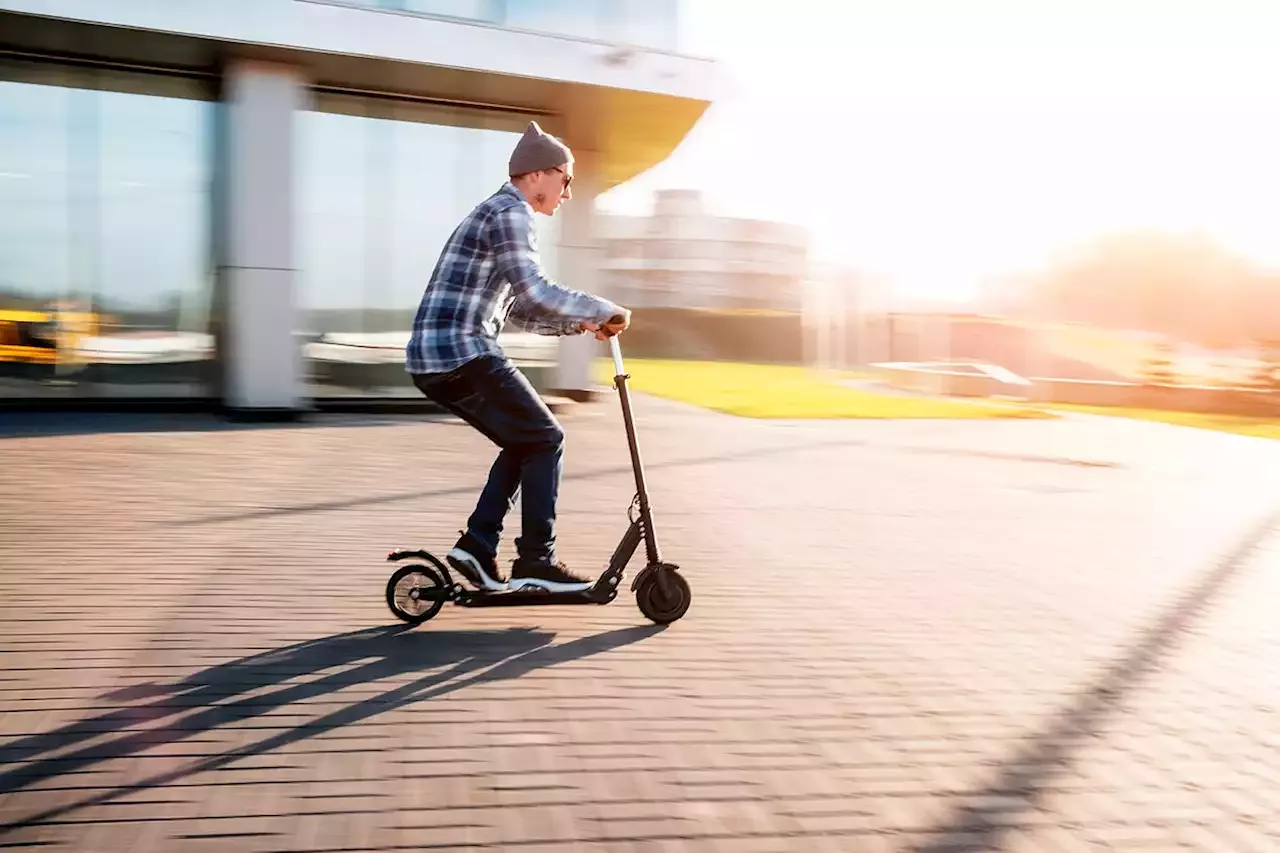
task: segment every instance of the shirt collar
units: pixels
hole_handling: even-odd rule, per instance
[[[528,204],[528,203],[524,196],[514,185],[509,179],[503,185],[500,190],[501,193],[513,196],[514,197],[523,203]]]
[[[520,190],[519,191],[509,179],[500,189],[498,194],[507,196],[513,198],[519,202],[531,216],[536,212]]]

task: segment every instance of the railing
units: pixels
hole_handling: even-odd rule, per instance
[[[319,2],[478,24],[616,45],[621,45],[668,53],[679,53],[678,0],[651,0],[627,4],[612,0],[561,0],[549,3],[530,0],[305,0],[305,2]]]

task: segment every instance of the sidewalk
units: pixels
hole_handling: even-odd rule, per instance
[[[1260,440],[1108,419],[990,422],[760,423],[640,398],[639,426],[664,556],[684,567],[695,597],[688,617],[662,631],[646,623],[627,593],[607,608],[445,610],[427,625],[405,631],[385,608],[386,551],[400,545],[445,550],[467,515],[492,456],[486,442],[453,420],[325,416],[304,425],[247,426],[180,417],[72,420],[44,435],[0,440],[0,844],[61,852],[466,850],[573,851],[1172,851],[1280,851],[1280,529],[1276,446]],[[596,572],[625,528],[632,483],[615,400],[566,416],[569,440],[560,516],[561,557]]]

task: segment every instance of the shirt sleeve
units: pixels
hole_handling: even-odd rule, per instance
[[[530,304],[524,298],[517,298],[512,304],[507,319],[520,331],[549,336],[575,335],[581,333],[582,329],[579,322],[566,320],[556,316],[545,316],[530,312]]]
[[[510,282],[520,317],[524,322],[564,328],[581,322],[604,323],[614,315],[623,313],[623,309],[606,299],[564,287],[548,279],[542,269],[530,211],[522,205],[514,205],[495,214],[489,224],[489,243],[494,255],[497,270]]]

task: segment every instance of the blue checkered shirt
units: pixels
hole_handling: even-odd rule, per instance
[[[534,210],[509,181],[479,205],[455,229],[440,256],[418,308],[406,352],[406,371],[413,374],[447,372],[483,355],[503,355],[496,338],[509,320],[521,330],[547,335],[579,334],[581,322],[602,323],[623,310],[606,299],[565,288],[549,280],[541,269],[533,223]]]

